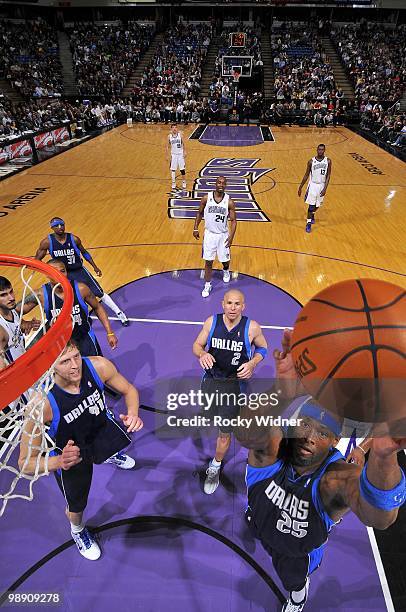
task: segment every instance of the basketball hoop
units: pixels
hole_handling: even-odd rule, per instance
[[[233,69],[232,72],[233,79],[234,83],[238,85],[241,74],[241,71],[237,69]]]
[[[30,272],[28,278],[24,277],[27,269],[42,273],[47,278],[40,283],[48,282],[50,278],[62,286],[64,295],[63,307],[55,321],[39,340],[27,348],[26,352],[9,365],[2,360],[0,367],[7,365],[0,372],[0,515],[1,517],[8,501],[13,498],[32,500],[33,496],[32,488],[34,483],[39,477],[49,472],[39,473],[39,462],[45,455],[46,459],[55,446],[47,434],[48,426],[43,423],[43,411],[47,394],[53,386],[53,365],[70,339],[72,332],[72,322],[71,315],[73,304],[73,292],[69,280],[53,267],[34,259],[10,255],[0,255],[0,266],[21,267],[20,275],[24,287],[21,305],[21,313],[27,296],[36,293],[31,284],[34,273]],[[26,462],[20,469],[17,463],[17,457],[14,451],[18,448],[23,432],[28,438],[29,451]],[[34,449],[38,451],[35,469],[30,473],[25,472],[25,466]],[[41,311],[41,329],[45,332],[46,317],[39,299],[37,303]],[[23,430],[28,419],[33,427],[29,435]]]

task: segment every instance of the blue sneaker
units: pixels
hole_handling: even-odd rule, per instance
[[[310,222],[306,224],[306,232],[309,233],[311,232],[311,224],[312,226],[311,222]]]
[[[100,558],[101,554],[100,548],[95,540],[86,527],[79,533],[71,533],[73,539],[77,546],[78,550],[82,556],[89,560],[96,560]]]
[[[112,464],[116,466],[117,468],[126,470],[131,469],[135,466],[136,462],[133,458],[123,453],[119,452],[103,462],[105,463]]]

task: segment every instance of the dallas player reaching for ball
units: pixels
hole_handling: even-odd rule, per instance
[[[310,574],[321,564],[325,544],[331,529],[351,509],[365,525],[384,530],[396,520],[399,508],[406,500],[406,483],[405,474],[398,464],[397,453],[406,447],[406,437],[395,438],[382,434],[372,440],[369,459],[365,467],[345,462],[343,456],[335,448],[340,438],[341,425],[336,416],[323,409],[316,401],[309,400],[302,405],[297,426],[284,432],[274,427],[261,430],[235,432],[237,437],[249,450],[246,478],[248,497],[247,521],[271,557],[276,571],[289,595],[282,612],[301,612],[307,600]],[[276,385],[283,397],[292,398],[298,391],[299,385],[292,356],[290,352],[291,331],[285,330],[281,350],[274,352],[278,381]]]
[[[205,271],[204,275],[205,283],[202,293],[202,297],[207,298],[212,290],[211,279],[213,262],[217,254],[218,260],[223,264],[223,281],[227,284],[230,280],[230,273],[229,269],[230,261],[230,250],[235,234],[237,226],[236,211],[234,202],[225,191],[227,181],[224,176],[219,176],[216,180],[215,191],[209,193],[202,198],[195,221],[193,235],[195,239],[199,239],[199,232],[198,228],[201,221],[204,217],[205,225],[205,229],[203,243],[203,258],[205,261]],[[228,220],[230,220],[230,231],[228,228]]]
[[[179,167],[182,177],[182,190],[180,195],[186,195],[185,164],[186,150],[182,132],[178,132],[177,124],[173,123],[171,126],[171,131],[168,137],[167,146],[167,157],[170,162],[170,166],[172,185],[172,191],[176,196],[180,190],[176,187],[176,171]]]
[[[301,196],[303,186],[310,176],[310,180],[306,190],[305,199],[305,203],[308,204],[308,208],[306,228],[306,232],[311,232],[311,227],[315,222],[315,213],[323,202],[330,180],[332,163],[330,159],[325,156],[325,144],[318,144],[316,156],[308,161],[306,171],[298,189],[298,196]]]

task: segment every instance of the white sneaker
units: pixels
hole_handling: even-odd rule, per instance
[[[71,532],[72,537],[77,546],[78,550],[82,556],[89,560],[96,560],[100,558],[101,554],[101,550],[95,540],[86,527],[80,532],[75,534]]]
[[[223,270],[223,282],[226,283],[230,282],[231,275],[229,270]]]
[[[210,282],[206,282],[201,294],[204,298],[208,297],[210,293],[212,290],[212,286]]]
[[[122,325],[125,327],[129,326],[129,322],[130,323],[127,317],[124,312],[120,311],[121,312],[117,313],[117,316]]]
[[[307,578],[305,588],[306,590],[304,599],[299,603],[295,603],[291,598],[291,594],[285,603],[283,607],[281,612],[301,612],[304,608],[307,601],[309,588],[309,578]]]
[[[103,462],[105,463],[114,465],[118,468],[126,470],[131,469],[135,466],[136,462],[133,458],[123,453],[119,452]]]
[[[207,475],[204,484],[204,492],[207,494],[213,494],[219,485],[220,468],[215,467],[210,464],[206,472]]]

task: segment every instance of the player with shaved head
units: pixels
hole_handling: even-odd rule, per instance
[[[219,485],[220,468],[222,461],[230,447],[232,427],[228,422],[239,414],[239,405],[232,400],[245,392],[245,381],[252,377],[255,368],[267,355],[267,343],[259,324],[242,314],[245,308],[245,298],[241,291],[232,289],[226,292],[222,302],[223,312],[209,317],[205,322],[193,345],[193,353],[199,360],[200,365],[205,371],[202,383],[202,391],[206,394],[229,394],[231,401],[216,405],[216,412],[224,423],[220,425],[217,440],[215,455],[208,468],[204,488],[205,493],[212,495]]]

